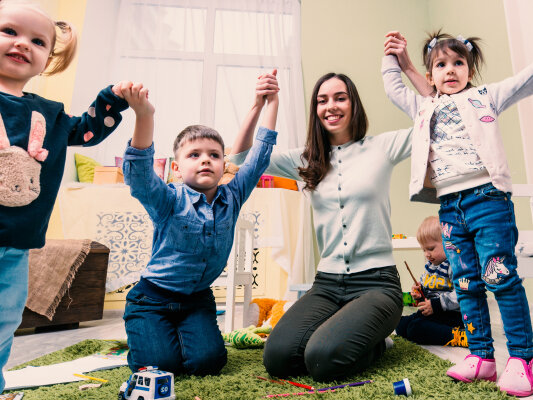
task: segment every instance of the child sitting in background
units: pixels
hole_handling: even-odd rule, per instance
[[[433,345],[462,345],[466,347],[466,337],[464,331],[456,293],[452,283],[452,271],[443,249],[440,224],[437,216],[431,216],[424,219],[417,231],[417,239],[424,252],[427,262],[419,284],[413,285],[411,293],[414,299],[418,300],[418,311],[411,315],[402,317],[396,329],[396,334],[418,344]]]
[[[129,346],[128,361],[131,370],[135,372],[141,367],[153,365],[176,374],[208,375],[217,374],[227,362],[227,352],[217,323],[215,299],[210,286],[224,269],[232,247],[234,230],[241,207],[251,193],[270,161],[270,156],[277,134],[274,130],[278,110],[277,81],[274,74],[259,79],[254,104],[241,129],[253,129],[264,105],[268,101],[263,123],[257,134],[257,139],[246,161],[228,184],[218,185],[224,171],[224,144],[220,135],[213,129],[199,125],[187,126],[177,137],[174,143],[175,160],[171,164],[172,171],[184,182],[168,185],[156,175],[152,167],[154,152],[153,138],[154,108],[148,101],[146,91],[133,86],[122,87],[122,94],[136,113],[136,124],[133,136],[126,150],[123,163],[125,182],[130,186],[131,194],[143,204],[154,225],[154,233],[151,258],[138,283],[128,294],[124,317]]]

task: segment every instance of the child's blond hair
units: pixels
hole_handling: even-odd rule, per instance
[[[66,70],[74,58],[77,47],[77,35],[73,27],[70,23],[63,21],[55,21],[40,7],[36,4],[27,0],[0,0],[0,9],[10,6],[16,6],[25,7],[36,11],[48,19],[54,28],[54,34],[51,45],[51,52],[49,56],[51,60],[49,65],[42,74],[50,76]]]
[[[422,245],[427,243],[432,240],[437,241],[442,241],[440,222],[438,217],[434,216],[429,216],[424,219],[420,225],[417,231],[417,238],[418,242]]]

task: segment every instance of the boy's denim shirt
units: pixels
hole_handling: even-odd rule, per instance
[[[125,153],[123,166],[125,181],[130,187],[132,196],[138,199],[145,208],[154,225],[154,232],[151,258],[141,277],[164,289],[183,294],[191,294],[208,288],[224,269],[232,247],[235,226],[241,207],[255,187],[262,174],[269,164],[272,147],[276,142],[277,132],[260,127],[254,144],[250,151],[246,160],[233,179],[228,184],[219,186],[212,203],[208,203],[204,194],[196,191],[184,184],[166,184],[155,173],[153,168],[154,146],[141,150],[131,147],[129,142]]]

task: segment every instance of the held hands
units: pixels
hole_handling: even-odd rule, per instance
[[[384,51],[385,55],[394,55],[397,57],[400,67],[404,72],[409,69],[414,67],[407,51],[407,40],[400,32],[396,31],[392,31],[385,34],[386,40],[384,46]]]
[[[131,108],[133,109],[137,116],[147,116],[155,113],[155,109],[148,99],[148,89],[143,87],[143,83],[134,83],[130,81],[122,81],[114,86],[113,85],[112,90],[115,95],[126,100]]]
[[[386,40],[384,44],[384,51],[385,55],[396,55],[400,68],[406,75],[420,95],[425,96],[429,96],[434,93],[434,89],[432,85],[430,85],[425,76],[421,75],[414,66],[407,51],[407,42],[404,36],[399,31],[391,31],[386,34]]]
[[[265,105],[265,101],[270,102],[278,100],[278,94],[279,90],[277,78],[277,69],[275,69],[270,73],[264,74],[258,77],[258,81],[256,82],[255,99],[254,105],[260,109]]]
[[[251,148],[253,143],[253,137],[255,128],[264,105],[268,100],[268,106],[263,118],[263,127],[274,130],[276,125],[277,113],[279,105],[278,94],[279,88],[277,78],[277,71],[275,68],[271,73],[267,73],[259,76],[256,85],[254,99],[252,106],[241,125],[239,132],[232,147],[231,154],[237,154]]]
[[[134,83],[130,81],[123,81],[112,87],[112,90],[115,95],[126,100],[131,108],[133,109],[136,115],[136,120],[133,135],[131,142],[131,146],[138,149],[145,149],[151,146],[153,138],[154,124],[154,114],[155,110],[153,106],[148,100],[148,89],[144,88],[141,83]]]

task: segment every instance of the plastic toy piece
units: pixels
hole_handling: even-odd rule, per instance
[[[158,370],[157,367],[143,367],[137,372],[132,374],[128,380],[121,385],[118,400],[175,400],[174,383],[174,377],[173,373]]]
[[[270,175],[262,175],[260,179],[260,187],[265,188],[273,188],[274,186],[274,181],[272,176]]]
[[[271,332],[272,328],[268,326],[269,327],[259,327],[257,328],[253,325],[249,326],[249,327],[232,331],[232,332],[222,334],[224,341],[232,345],[237,348],[241,349],[246,348],[259,348],[264,346],[264,340],[257,333],[263,333],[267,334]]]
[[[403,234],[392,234],[392,239],[405,239],[408,237]]]

